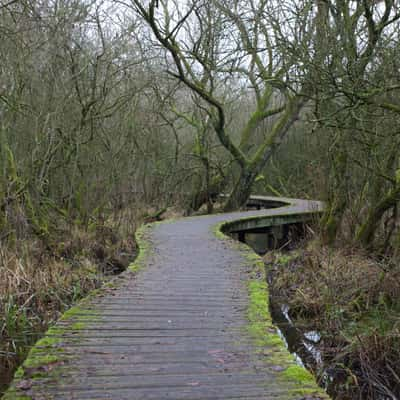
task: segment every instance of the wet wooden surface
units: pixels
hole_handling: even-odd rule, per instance
[[[248,260],[228,241],[217,239],[211,230],[218,222],[269,213],[276,214],[283,211],[276,209],[186,219],[153,226],[146,239],[151,244],[144,268],[137,273],[127,272],[116,279],[116,286],[83,303],[81,311],[57,324],[58,331],[53,336],[58,339],[50,351],[48,347],[35,349],[38,355],[56,354],[56,360],[32,371],[32,378],[28,368],[23,378],[13,383],[14,396],[23,395],[33,399],[148,399],[168,399],[183,400],[320,398],[318,396],[293,394],[294,385],[280,379],[282,372],[279,364],[268,361],[269,350],[258,346],[248,332],[248,312],[249,298],[247,284],[251,267]],[[294,206],[293,213],[298,212],[310,206],[306,203]]]

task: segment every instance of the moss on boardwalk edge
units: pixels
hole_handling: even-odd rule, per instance
[[[120,279],[116,278],[104,284],[101,288],[90,291],[87,296],[82,299],[76,304],[63,313],[55,325],[49,328],[44,337],[37,341],[29,352],[27,357],[23,363],[14,374],[14,378],[10,386],[1,399],[2,400],[34,400],[30,393],[30,389],[38,385],[43,385],[57,378],[59,375],[58,367],[65,365],[74,358],[64,352],[63,335],[71,332],[75,333],[86,328],[88,323],[99,320],[101,315],[88,308],[92,299],[101,296],[118,286]],[[129,265],[126,273],[135,273],[144,266],[144,261],[149,252],[150,245],[146,238],[146,233],[153,224],[147,224],[140,227],[135,234],[135,239],[138,246],[139,253],[134,262]],[[72,339],[72,341],[79,342],[79,337]],[[46,395],[45,399],[52,399],[52,396]]]
[[[225,234],[229,228],[235,221],[221,222],[213,227],[213,232],[218,239],[230,241],[233,245],[243,256],[248,261],[251,268],[250,277],[248,283],[249,303],[247,311],[247,315],[249,322],[247,329],[249,333],[252,337],[256,345],[261,347],[265,356],[265,362],[276,374],[278,379],[291,388],[288,395],[283,398],[292,399],[303,399],[306,395],[307,398],[326,399],[330,399],[326,392],[318,386],[314,377],[308,370],[296,363],[294,356],[289,353],[284,342],[277,332],[276,328],[272,322],[272,318],[269,311],[269,291],[266,279],[266,271],[263,259],[259,256],[247,245],[234,240]]]
[[[135,238],[138,248],[138,254],[134,262],[129,265],[128,270],[135,273],[139,271],[144,266],[144,262],[150,250],[150,244],[146,237],[149,231],[149,229],[163,222],[156,222],[155,223],[142,225],[135,233]]]
[[[296,399],[311,398],[328,399],[329,397],[317,386],[313,377],[308,371],[296,364],[294,358],[290,355],[281,339],[273,326],[268,306],[268,289],[265,277],[265,269],[262,259],[255,254],[248,246],[235,242],[235,246],[248,261],[251,271],[248,287],[249,297],[248,317],[249,321],[248,331],[257,346],[265,348],[264,357],[266,364],[283,386],[289,389],[288,395],[279,399]],[[71,359],[63,350],[63,333],[74,331],[84,330],[89,319],[101,318],[100,314],[96,315],[85,307],[89,304],[90,300],[107,292],[115,283],[111,282],[100,289],[92,292],[83,300],[66,312],[58,323],[48,331],[45,337],[36,343],[32,349],[22,367],[18,369],[11,387],[4,395],[3,400],[31,399],[30,394],[30,385],[44,385],[59,376],[58,367],[65,364]],[[135,262],[129,266],[126,276],[130,273],[135,273],[145,266],[145,262],[150,254],[150,243],[147,237],[149,225],[145,225],[136,232],[136,239],[139,249],[139,254]],[[220,238],[227,239],[222,229],[231,223],[223,222],[214,229],[215,234]]]

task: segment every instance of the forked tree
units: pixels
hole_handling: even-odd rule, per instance
[[[164,50],[167,72],[189,88],[203,103],[218,139],[235,161],[239,171],[231,193],[225,205],[225,210],[232,210],[243,206],[251,193],[252,185],[272,154],[293,126],[308,98],[309,85],[302,84],[302,70],[298,68],[298,60],[290,48],[310,48],[314,29],[312,25],[316,12],[313,2],[308,0],[298,1],[273,2],[264,0],[188,0],[184,1],[172,0],[131,0],[132,3],[120,2],[138,14],[150,29],[152,41]],[[227,123],[227,115],[233,96],[251,97],[252,110],[238,128]],[[268,127],[256,140],[255,136],[261,126]]]

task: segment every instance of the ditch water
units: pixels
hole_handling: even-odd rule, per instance
[[[279,304],[272,294],[270,297],[270,310],[273,322],[278,328],[278,333],[285,343],[288,349],[294,356],[298,364],[306,368],[316,375],[320,385],[326,390],[329,395],[334,395],[337,387],[340,383],[340,377],[336,376],[335,371],[326,370],[322,353],[319,348],[319,344],[321,340],[321,333],[304,328],[297,327],[290,317],[289,312],[289,307],[285,304]]]
[[[271,315],[274,323],[278,329],[278,333],[281,337],[289,351],[293,354],[298,364],[310,370],[315,374],[319,370],[319,376],[320,385],[330,394],[335,393],[335,387],[338,383],[334,374],[329,371],[324,371],[324,362],[322,354],[319,348],[321,337],[320,333],[301,327],[297,327],[290,317],[290,310],[288,306],[279,302],[279,296],[275,296],[271,289],[269,302]],[[244,234],[234,234],[231,236],[238,240],[239,237],[257,253],[262,256],[269,251],[279,249],[282,251],[294,249],[300,238],[304,238],[305,228],[296,224],[285,230],[288,234],[282,237],[282,229],[268,229],[263,232],[248,232]],[[273,274],[268,274],[268,282],[271,288]]]
[[[44,332],[25,332],[24,337],[16,337],[12,340],[12,344],[10,347],[10,342],[4,343],[0,343],[0,398],[5,391],[12,380],[16,369],[24,359],[30,348],[43,333]]]
[[[320,333],[307,327],[307,322],[302,322],[301,326],[292,320],[290,310],[287,304],[282,303],[282,298],[278,293],[274,293],[274,273],[268,263],[265,264],[268,272],[268,282],[270,289],[270,298],[269,300],[271,316],[280,336],[285,343],[288,350],[292,353],[299,365],[303,366],[312,372],[316,378],[320,386],[334,399],[348,399],[353,398],[353,394],[347,393],[346,386],[346,374],[343,374],[343,370],[332,366],[324,356],[326,349],[324,349],[324,339]],[[304,239],[306,234],[306,227],[302,227],[298,225],[277,229],[268,229],[263,232],[256,232],[236,233],[231,236],[249,245],[258,255],[263,256],[268,252],[274,250],[278,250],[282,252],[298,249],[299,243],[304,243]],[[389,397],[378,397],[377,400],[389,400]],[[282,236],[282,232],[287,233]]]

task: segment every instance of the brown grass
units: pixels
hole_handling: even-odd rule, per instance
[[[336,399],[397,399],[400,395],[400,306],[400,265],[393,260],[377,261],[352,248],[334,249],[322,246],[314,242],[296,258],[283,267],[277,262],[274,267],[273,292],[281,302],[289,305],[291,317],[296,321],[296,325],[302,329],[319,331],[322,336],[319,346],[324,358],[324,366],[320,369],[334,371],[340,378],[333,393]]]
[[[99,287],[109,276],[123,271],[135,257],[136,249],[133,232],[143,219],[144,211],[137,210],[124,210],[108,217],[108,219],[92,221],[89,226],[69,225],[61,220],[57,227],[57,231],[53,232],[51,239],[41,240],[31,235],[23,238],[10,240],[7,238],[0,243],[0,393],[15,369],[25,356],[30,345],[59,317],[62,312],[93,289]]]

